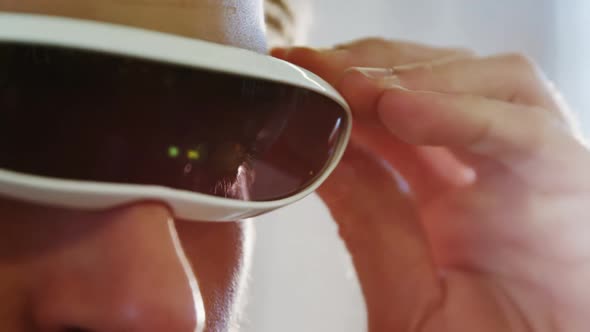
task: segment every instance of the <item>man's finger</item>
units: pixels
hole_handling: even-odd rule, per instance
[[[532,184],[544,183],[558,186],[578,183],[575,179],[561,183],[564,178],[563,171],[573,166],[568,164],[568,156],[581,153],[583,148],[562,123],[543,110],[475,96],[415,91],[392,87],[384,90],[377,103],[376,111],[386,127],[399,138],[412,144],[442,146],[479,155],[501,163]],[[546,178],[550,174],[560,174],[554,183]]]
[[[355,41],[350,43],[337,46],[336,50],[347,50],[354,55],[356,61],[382,67],[424,63],[435,61],[440,59],[467,58],[475,56],[474,52],[468,49],[430,46],[406,41],[397,41],[378,38],[368,38]]]
[[[455,159],[451,153],[444,148],[420,147],[410,145],[393,135],[382,123],[376,110],[380,98],[383,92],[381,88],[357,72],[349,72],[354,77],[340,81],[336,86],[350,104],[355,120],[353,135],[353,140],[358,144],[378,155],[396,169],[408,183],[418,199],[422,203],[427,202],[433,197],[454,187],[470,184],[474,179],[473,171]]]
[[[441,63],[432,62],[416,66],[398,66],[387,69],[364,68],[358,69],[368,76],[377,79],[381,78],[386,82],[393,79],[398,80],[400,85],[412,90],[420,90],[449,93],[471,94],[518,104],[543,108],[551,111],[565,121],[569,121],[569,115],[565,114],[563,102],[545,76],[531,60],[521,55],[516,54],[482,58],[467,58]]]
[[[394,168],[409,185],[408,189],[414,196],[419,204],[424,204],[441,194],[455,188],[471,184],[475,178],[472,171],[461,163],[445,148],[413,146],[402,141],[396,137],[384,127],[366,126],[357,122],[353,132],[353,142],[378,156]]]
[[[411,200],[400,187],[396,177],[392,170],[378,158],[353,145],[348,149],[343,161],[319,191],[339,226],[339,231],[353,259],[366,301],[371,331],[414,331],[422,319],[423,309],[438,305],[442,295],[439,282],[431,258],[430,250]]]
[[[347,69],[351,67],[391,67],[415,63],[419,63],[459,57],[472,56],[470,52],[462,49],[444,48],[437,48],[406,42],[397,42],[380,39],[364,39],[353,43],[326,50],[319,50],[301,47],[286,49],[275,49],[271,51],[271,55],[303,67],[317,74],[332,84],[338,81]]]

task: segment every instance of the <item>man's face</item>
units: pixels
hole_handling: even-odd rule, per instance
[[[196,319],[202,317],[200,303],[204,303],[208,332],[226,331],[233,321],[243,287],[251,245],[251,227],[245,223],[203,223],[175,220],[168,209],[158,202],[140,202],[106,211],[77,211],[29,204],[0,198],[0,332],[46,332],[87,331],[91,332],[132,331],[194,331]],[[179,9],[169,0],[129,1],[70,0],[48,1],[22,0],[0,0],[0,10],[35,12],[104,20],[141,26],[262,50],[264,45],[258,1],[217,2],[195,0],[190,8]]]

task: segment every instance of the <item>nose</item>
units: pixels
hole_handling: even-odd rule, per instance
[[[204,326],[204,310],[197,283],[178,240],[171,214],[165,207],[156,204],[144,203],[98,214],[77,214],[67,217],[75,220],[59,221],[68,225],[67,235],[62,241],[62,247],[55,253],[51,253],[41,265],[40,278],[32,299],[34,324],[43,332],[110,332],[161,331],[189,332],[200,331]]]

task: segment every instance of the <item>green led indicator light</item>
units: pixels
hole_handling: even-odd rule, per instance
[[[176,146],[170,146],[168,149],[168,156],[171,158],[176,158],[180,155],[180,151],[178,147]]]
[[[188,151],[187,154],[188,159],[193,160],[199,160],[201,157],[200,151],[192,149]]]

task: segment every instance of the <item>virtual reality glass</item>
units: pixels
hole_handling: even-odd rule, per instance
[[[252,217],[298,201],[316,190],[335,167],[344,152],[351,131],[351,114],[343,98],[328,84],[312,73],[288,63],[249,51],[161,33],[103,23],[43,16],[0,13],[0,196],[39,204],[80,209],[105,209],[140,201],[159,201],[167,204],[178,218],[199,221],[231,221]]]

